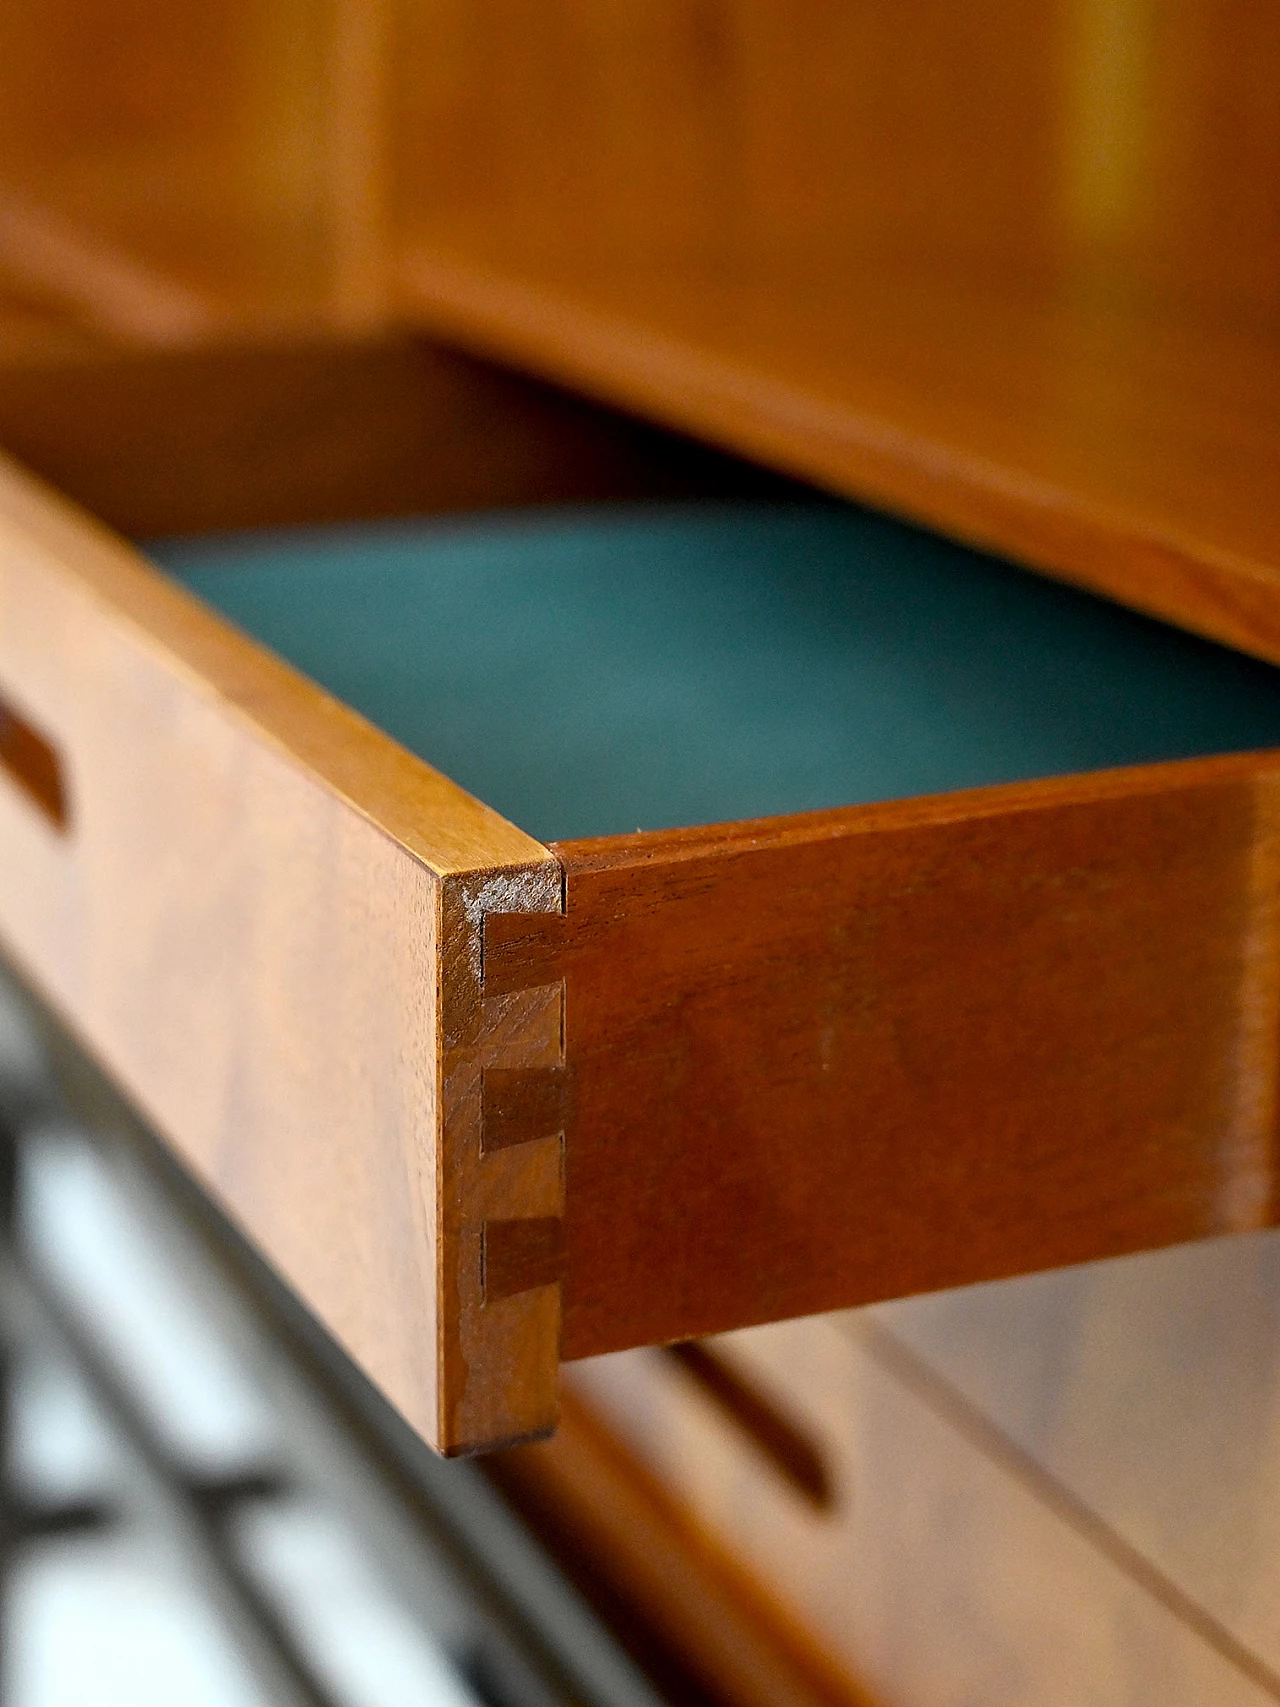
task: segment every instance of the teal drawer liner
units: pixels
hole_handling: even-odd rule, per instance
[[[820,502],[776,505],[708,503],[605,505],[169,540],[147,546],[150,555],[209,603],[533,835],[545,840],[729,820],[1280,744],[1280,671],[904,524],[850,506]]]

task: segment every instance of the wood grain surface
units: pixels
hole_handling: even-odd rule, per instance
[[[1278,761],[1266,755],[1205,760],[702,830],[556,846],[567,884],[564,919],[493,918],[486,926],[486,985],[494,991],[562,976],[565,986],[566,1285],[563,1351],[571,1358],[1262,1225],[1273,1219],[1277,971]]]
[[[1125,1564],[1207,1639],[1252,1671],[1280,1701],[1280,1632],[1273,1613],[1280,1587],[1280,1482],[1276,1474],[1276,1398],[1280,1372],[1280,1231],[1269,1231],[893,1304],[833,1320],[841,1331],[988,1449],[1043,1497],[1090,1528],[1098,1550]]]
[[[356,256],[366,194],[359,185],[360,43],[342,6],[323,0],[215,0],[190,14],[167,14],[145,0],[87,0],[83,3],[7,7],[0,28],[0,184],[45,230],[30,258],[48,277],[62,277],[101,324],[139,340],[201,339],[239,323],[267,333],[283,326],[347,319],[365,295]],[[336,134],[339,106],[351,129],[345,150]]]
[[[1280,38],[1271,14],[1227,0],[1196,0],[1173,16],[1064,0],[1032,10],[1001,0],[955,10],[927,0],[887,12],[760,0],[672,0],[613,8],[607,23],[581,7],[437,0],[399,10],[393,110],[395,258],[400,303],[429,326],[859,499],[866,499],[1273,660],[1280,659],[1280,508],[1276,453],[1280,231],[1273,188],[1280,165],[1275,90]]]
[[[56,758],[67,799],[68,831],[0,772],[0,924],[7,950],[265,1254],[424,1435],[447,1451],[544,1431],[553,1424],[558,1292],[543,1273],[510,1276],[508,1296],[486,1308],[478,1259],[486,1220],[553,1214],[559,1193],[559,1140],[480,1154],[479,1078],[485,1064],[535,1069],[560,1050],[559,1008],[534,996],[483,999],[479,933],[487,909],[560,906],[560,870],[545,849],[209,613],[98,526],[6,463],[0,474],[0,678],[7,704]]]
[[[1280,157],[1274,98],[1280,39],[1265,9],[1198,0],[1170,18],[1066,0],[1029,12],[1007,0],[984,0],[959,18],[933,0],[912,0],[892,29],[876,14],[758,0],[672,0],[614,10],[607,25],[573,6],[332,0],[219,1],[192,19],[158,21],[149,5],[17,8],[0,25],[1,144],[0,251],[110,337],[154,345],[409,321],[835,490],[894,510],[1272,660],[1280,660],[1280,514],[1275,497],[1279,229],[1272,190]]]
[[[678,1480],[655,1475],[642,1444],[639,1451],[571,1386],[564,1395],[560,1430],[554,1440],[500,1454],[485,1462],[486,1471],[589,1597],[602,1605],[614,1628],[637,1643],[640,1660],[678,1667],[665,1698],[688,1701],[691,1676],[696,1707],[874,1707],[853,1660],[815,1633],[775,1584],[766,1583],[734,1545],[703,1520]]]
[[[147,5],[19,8],[0,25],[0,140],[0,249],[111,336],[150,345],[410,321],[841,492],[881,505],[1268,658],[1280,661],[1280,533],[1275,451],[1279,229],[1271,189],[1280,160],[1274,90],[1280,41],[1266,10],[1197,0],[1174,19],[1064,0],[1029,14],[1008,0],[986,0],[959,19],[933,0],[913,0],[892,30],[871,10],[845,14],[765,0],[677,0],[615,10],[607,26],[572,7],[290,0],[255,9],[231,0],[161,25]]]
[[[837,1497],[829,1509],[817,1511],[668,1358],[647,1349],[577,1363],[565,1371],[567,1437],[512,1456],[553,1466],[567,1522],[598,1495],[594,1455],[578,1447],[580,1409],[683,1524],[782,1609],[810,1640],[882,1701],[918,1707],[1074,1707],[1083,1700],[1104,1707],[1270,1707],[1280,1696],[1272,1655],[1269,1557],[1256,1548],[1248,1481],[1220,1456],[1222,1444],[1248,1439],[1267,1459],[1268,1431],[1253,1431],[1266,1404],[1256,1367],[1240,1363],[1215,1404],[1207,1386],[1199,1396],[1189,1438],[1177,1400],[1165,1401],[1156,1434],[1122,1425],[1092,1466],[1109,1499],[1083,1498],[1049,1455],[1021,1451],[1008,1430],[1009,1408],[969,1403],[943,1373],[907,1355],[893,1327],[915,1303],[747,1330],[712,1342],[716,1353],[821,1442]],[[1116,1312],[1094,1320],[1116,1363],[1114,1382],[1068,1360],[1026,1394],[1025,1413],[1072,1437],[1078,1460],[1091,1442],[1080,1423],[1155,1397],[1144,1337],[1164,1313],[1156,1278],[1127,1286],[1130,1303],[1145,1294],[1145,1306],[1132,1326]],[[1045,1339],[1015,1345],[994,1335],[969,1366],[972,1386],[994,1381],[1036,1357]],[[940,1325],[954,1311],[963,1348],[972,1349],[986,1291],[1018,1291],[1015,1283],[928,1301]],[[1158,1513],[1159,1531],[1197,1557],[1198,1572],[1171,1577],[1149,1546],[1125,1538]],[[1223,1601],[1242,1587],[1269,1610],[1251,1631],[1236,1600],[1223,1617]],[[1105,1291],[1107,1272],[1161,1261],[1155,1256],[1088,1270]],[[628,1564],[644,1542],[619,1534],[613,1544]],[[1178,1393],[1200,1386],[1196,1368],[1177,1369]],[[1066,1336],[1085,1324],[1069,1305],[1060,1319]],[[1250,1421],[1240,1423],[1233,1407],[1243,1399]]]
[[[787,485],[724,455],[409,334],[319,336],[314,333],[258,343],[242,338],[199,349],[49,348],[38,334],[0,353],[0,445],[109,524],[134,538],[601,499],[781,492]]]
[[[110,346],[110,341],[85,323],[60,292],[47,288],[42,280],[33,279],[22,255],[15,255],[9,245],[0,243],[0,361],[6,366],[29,363],[35,360],[86,361]]]

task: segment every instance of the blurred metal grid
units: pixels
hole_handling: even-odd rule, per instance
[[[192,1707],[596,1707],[658,1707],[653,1690],[473,1467],[437,1460],[382,1403],[160,1153],[108,1087],[14,980],[0,970],[0,1677],[5,1707],[138,1707],[181,1700]]]

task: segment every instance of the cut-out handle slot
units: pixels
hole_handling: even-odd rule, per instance
[[[0,696],[0,768],[61,832],[69,828],[68,795],[62,763],[55,747]]]
[[[793,1488],[820,1510],[829,1511],[835,1504],[835,1489],[822,1452],[803,1430],[781,1412],[776,1405],[704,1343],[693,1341],[663,1347],[666,1355],[679,1363],[727,1418],[768,1459]]]

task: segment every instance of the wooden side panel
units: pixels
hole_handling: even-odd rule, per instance
[[[1280,771],[1273,756],[1200,761],[776,821],[558,847],[567,877],[564,920],[490,920],[485,975],[492,989],[563,976],[566,993],[566,1357],[677,1338],[1263,1225],[1273,1219]]]
[[[548,1027],[538,1005],[507,998],[490,1013],[477,998],[482,913],[500,905],[560,905],[559,870],[546,851],[214,618],[104,533],[15,473],[0,471],[0,690],[12,718],[55,759],[65,798],[64,821],[0,769],[0,937],[14,959],[352,1355],[426,1437],[442,1448],[490,1443],[550,1426],[558,1325],[545,1288],[534,1301],[552,1325],[535,1335],[525,1295],[483,1313],[477,1279],[463,1292],[457,1275],[481,1237],[484,1214],[524,1215],[528,1146],[513,1145],[489,1168],[478,1163],[480,1115],[451,1081],[441,1097],[441,1062],[471,1014],[478,1041],[511,1068],[560,1057],[559,999]],[[549,1213],[559,1188],[558,1140],[552,1175],[534,1209]]]

